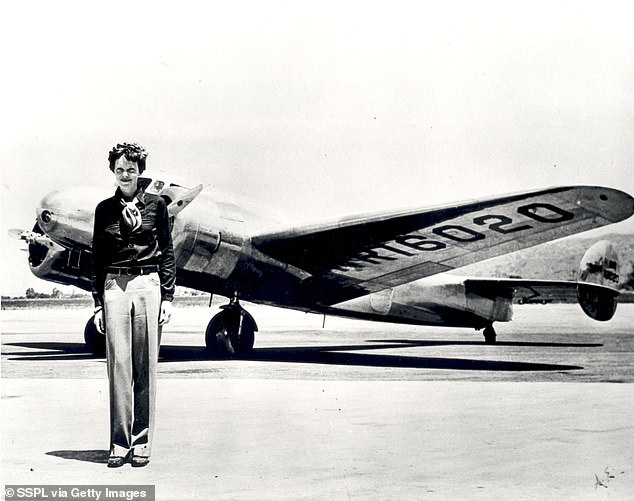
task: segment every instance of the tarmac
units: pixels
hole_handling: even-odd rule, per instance
[[[359,322],[328,318],[322,330],[322,317],[255,306],[248,308],[260,325],[254,354],[246,360],[207,360],[204,355],[204,327],[213,312],[197,308],[178,308],[163,336],[159,375],[156,430],[151,464],[145,468],[106,469],[108,438],[108,394],[104,360],[84,353],[82,332],[89,310],[2,310],[2,485],[155,485],[157,500],[343,499],[633,499],[634,485],[634,356],[634,305],[620,305],[615,318],[606,324],[587,319],[576,305],[518,306],[513,323],[497,325],[498,345],[484,345],[480,333],[464,329],[424,328]]]

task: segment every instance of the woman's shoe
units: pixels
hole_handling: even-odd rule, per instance
[[[117,468],[123,466],[125,462],[126,457],[114,456],[110,456],[107,464],[108,468]]]
[[[131,466],[134,467],[145,467],[149,462],[149,457],[141,456],[132,456],[131,462]]]

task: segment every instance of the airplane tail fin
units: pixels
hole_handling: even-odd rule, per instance
[[[580,306],[587,315],[595,320],[604,321],[610,320],[614,315],[617,306],[619,275],[619,256],[614,246],[609,242],[604,240],[595,243],[585,253],[580,263],[577,290],[577,295]]]

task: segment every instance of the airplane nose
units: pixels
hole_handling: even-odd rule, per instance
[[[59,191],[54,191],[43,197],[36,209],[36,215],[38,223],[43,230],[47,233],[53,230],[57,223],[59,214],[62,206],[62,198]]]
[[[98,202],[106,197],[103,189],[91,187],[69,187],[50,192],[42,198],[36,210],[37,221],[41,229],[57,243],[66,247],[89,247],[92,240],[92,227],[94,219],[94,210]]]

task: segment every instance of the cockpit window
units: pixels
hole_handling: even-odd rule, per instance
[[[159,179],[155,179],[151,180],[148,180],[149,182],[145,190],[148,193],[157,195],[161,193],[161,192],[164,188],[166,184],[165,182]]]
[[[161,195],[165,191],[171,188],[184,188],[183,186],[170,182],[167,178],[163,177],[159,178],[159,177],[146,178],[140,177],[140,183],[147,193],[158,195]]]
[[[152,177],[140,178],[140,182],[147,193],[161,196],[166,202],[168,206],[183,193],[187,191],[187,188],[175,183],[170,182],[167,176],[156,177]]]
[[[161,191],[163,188],[165,184],[163,181],[157,180],[155,181],[154,181],[151,187],[151,190],[157,193]]]

